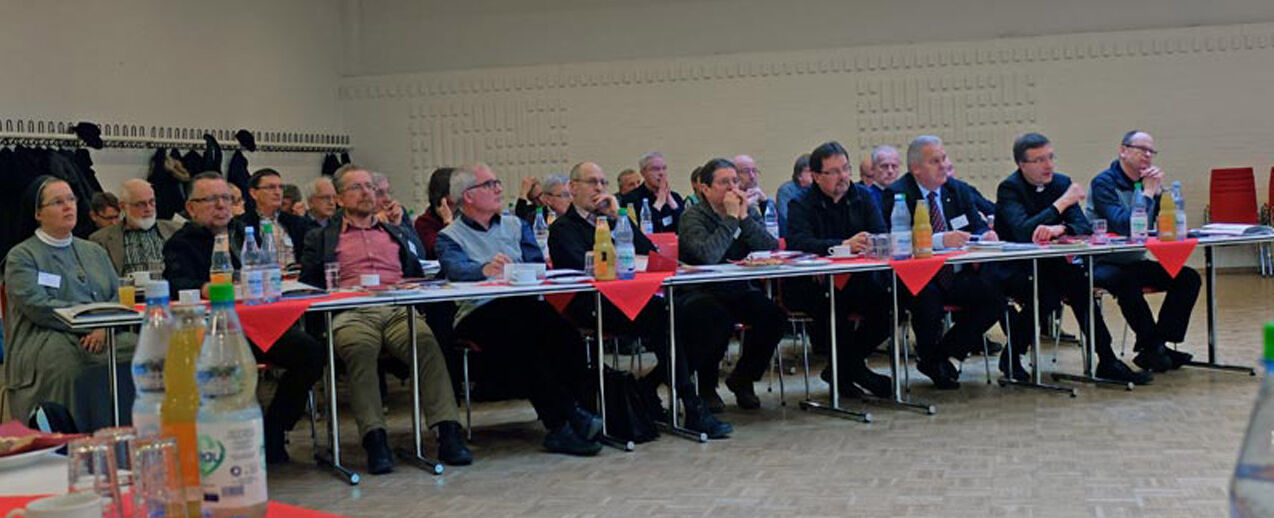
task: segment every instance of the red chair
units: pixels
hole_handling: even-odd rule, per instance
[[[1220,223],[1258,224],[1259,220],[1255,181],[1253,168],[1229,168],[1213,169],[1211,173],[1209,195],[1209,222]]]

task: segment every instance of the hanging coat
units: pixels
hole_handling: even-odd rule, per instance
[[[150,169],[147,180],[155,190],[157,219],[172,219],[173,215],[184,210],[185,198],[184,192],[181,188],[182,178],[189,179],[189,175],[179,160],[175,149],[171,156],[166,148],[158,148],[151,158]]]
[[[227,170],[227,181],[240,189],[245,202],[245,211],[250,212],[255,211],[255,203],[249,194],[249,185],[250,175],[248,169],[249,165],[245,156],[242,151],[236,150],[229,163]]]
[[[324,176],[332,176],[334,173],[341,165],[337,157],[334,153],[327,153],[324,159],[321,168],[321,174]]]

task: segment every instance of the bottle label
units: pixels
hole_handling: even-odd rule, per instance
[[[1178,237],[1184,239],[1187,235],[1188,231],[1186,211],[1182,210],[1177,210],[1175,214],[1175,225]]]
[[[233,282],[233,272],[220,271],[210,273],[210,284],[227,284]]]
[[[630,246],[621,246],[616,248],[616,257],[618,265],[618,277],[626,279],[630,279],[635,276],[636,266],[636,256],[634,247]]]
[[[277,267],[270,268],[268,273],[269,277],[268,281],[269,281],[267,293],[272,297],[276,297],[280,295],[282,291],[282,276],[281,269]]]
[[[1132,215],[1130,222],[1130,234],[1135,239],[1144,239],[1148,232],[1148,218],[1143,214],[1141,215]]]
[[[198,384],[200,395],[205,398],[222,398],[236,395],[242,392],[244,385],[242,380],[243,376],[242,368],[237,364],[230,364],[226,365],[218,365],[200,369],[196,372],[196,380]]]
[[[262,419],[259,415],[245,421],[232,421],[198,422],[199,468],[203,493],[203,508],[207,509],[248,507],[265,503],[267,499],[267,491]]]
[[[242,273],[242,276],[246,290],[245,297],[251,300],[258,300],[264,297],[263,272],[256,270],[248,270]]]
[[[891,232],[891,256],[896,259],[910,257],[912,253],[912,234],[908,231]]]
[[[155,413],[134,412],[132,416],[132,425],[136,431],[137,437],[155,437],[161,434],[162,427],[161,414]]]
[[[154,393],[162,395],[164,392],[164,358],[158,357],[159,358],[141,359],[135,358],[132,367],[132,376],[136,390],[140,393]]]

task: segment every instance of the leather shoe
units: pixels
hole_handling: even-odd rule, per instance
[[[1004,344],[994,340],[986,339],[986,353],[991,355],[998,354],[1004,349]],[[980,343],[972,349],[976,353],[982,353],[983,349]]]
[[[845,398],[861,398],[866,394],[843,375],[840,380],[840,385],[838,388],[839,396]],[[820,374],[820,379],[830,386],[832,381],[831,376],[831,369],[829,365],[823,369]]]
[[[387,432],[383,429],[376,429],[367,433],[362,440],[362,445],[367,454],[368,460],[368,472],[372,474],[385,474],[393,471],[393,462],[392,453],[388,445]]]
[[[280,464],[289,462],[290,458],[285,447],[286,442],[283,428],[272,423],[267,423],[264,428],[265,450],[267,464]]]
[[[730,376],[725,381],[726,387],[734,393],[738,406],[742,409],[751,410],[760,408],[761,404],[759,398],[754,392],[753,383],[748,381]]]
[[[437,427],[438,437],[438,459],[444,463],[451,466],[470,465],[473,461],[472,452],[467,448],[461,427],[457,422],[451,421],[440,422]]]
[[[576,407],[568,419],[570,426],[577,436],[587,441],[595,441],[601,433],[603,429],[603,423],[601,418],[581,408]]]
[[[550,452],[581,456],[592,456],[601,451],[602,447],[598,442],[586,440],[578,436],[569,423],[564,423],[547,434],[543,442],[544,448]]]
[[[1173,370],[1178,369],[1194,360],[1192,354],[1176,350],[1169,348],[1165,348],[1164,352],[1171,362]]]
[[[944,390],[953,390],[959,388],[958,376],[948,360],[945,359],[934,361],[921,360],[917,362],[917,369],[923,374],[929,377],[936,388]]]
[[[700,396],[710,413],[717,414],[724,412],[725,408],[725,404],[724,402],[717,393],[715,389],[709,389],[707,390],[701,390]]]
[[[1148,372],[1135,372],[1121,361],[1115,360],[1100,361],[1095,372],[1096,377],[1112,380],[1126,382],[1131,382],[1137,385],[1143,385],[1149,383],[1153,380],[1153,376]]]
[[[709,439],[720,439],[727,438],[733,431],[733,427],[728,423],[720,421],[709,411],[700,398],[691,396],[683,399],[685,406],[685,420],[684,425],[686,429],[706,434]]]
[[[1021,365],[1021,356],[1016,354],[1010,355],[1006,350],[1000,354],[999,365],[1000,372],[1006,377],[1013,380],[1022,381],[1028,381],[1031,377],[1029,372]]]
[[[888,398],[892,396],[893,390],[893,384],[890,377],[876,373],[867,367],[865,361],[854,360],[849,362],[849,366],[847,367],[849,380],[876,397],[881,398]]]
[[[1173,363],[1170,357],[1164,352],[1164,348],[1161,346],[1157,348],[1147,348],[1143,350],[1133,358],[1133,363],[1145,371],[1154,372],[1166,372],[1173,367]]]

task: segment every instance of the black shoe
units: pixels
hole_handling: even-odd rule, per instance
[[[667,408],[663,404],[655,385],[647,381],[649,375],[638,380],[638,387],[639,395],[646,405],[652,414],[652,418],[657,422],[662,423],[669,423],[669,418]]]
[[[727,438],[733,431],[733,427],[728,423],[720,421],[709,411],[700,398],[692,396],[682,399],[686,409],[684,427],[690,430],[706,434],[709,439],[720,439]]]
[[[1148,372],[1135,372],[1121,361],[1115,360],[1100,361],[1095,372],[1096,377],[1111,380],[1133,383],[1137,385],[1143,385],[1149,383],[1153,380],[1153,376]]]
[[[958,375],[947,359],[936,361],[931,361],[921,360],[917,362],[917,369],[923,374],[929,377],[936,388],[944,390],[953,390],[959,388]]]
[[[1066,342],[1079,343],[1079,339],[1076,335],[1063,331],[1059,331],[1058,336],[1058,340],[1062,342]]]
[[[761,405],[759,398],[754,391],[753,384],[754,383],[731,376],[725,380],[725,384],[728,389],[733,392],[736,398],[737,405],[742,409],[749,410],[759,409]]]
[[[1165,348],[1164,352],[1171,362],[1172,366],[1171,369],[1179,369],[1183,366],[1193,361],[1193,356],[1192,354],[1176,350],[1169,348]]]
[[[725,404],[724,402],[717,393],[715,389],[700,390],[700,396],[709,412],[713,414],[718,414],[724,412],[725,408]]]
[[[1159,347],[1152,347],[1144,349],[1133,358],[1133,363],[1145,371],[1152,372],[1166,372],[1174,367],[1171,358],[1164,351],[1165,347]]]
[[[601,418],[581,408],[576,407],[568,419],[570,425],[575,434],[587,441],[595,441],[601,433],[603,429],[603,423]]]
[[[845,377],[842,375],[838,389],[840,397],[847,398],[860,398],[866,394]],[[832,382],[831,375],[831,369],[829,365],[823,369],[820,374],[820,379],[830,386]]]
[[[453,421],[444,421],[437,426],[438,438],[438,459],[447,465],[458,466],[471,464],[473,460],[472,452],[467,448],[462,430],[459,424]]]
[[[890,377],[876,373],[868,368],[865,361],[854,360],[849,363],[847,376],[850,381],[878,398],[887,398],[892,397],[893,389],[893,384]]]
[[[1015,354],[1011,355],[1007,351],[1000,353],[999,366],[1000,372],[1007,378],[1019,381],[1027,381],[1031,378],[1030,373],[1021,365],[1021,357]]]
[[[387,434],[384,429],[377,429],[367,433],[363,438],[362,444],[367,454],[368,460],[368,472],[372,474],[385,474],[393,471],[393,464],[392,453],[388,445]]]
[[[286,442],[284,430],[280,426],[268,425],[264,429],[265,443],[266,464],[280,464],[289,462],[290,458],[285,447]]]
[[[987,354],[992,355],[998,354],[1004,349],[1004,345],[1001,343],[987,338],[985,346],[985,350]],[[976,353],[982,353],[984,348],[975,346],[972,350]]]
[[[577,435],[569,423],[564,423],[556,429],[548,433],[543,442],[544,448],[550,452],[581,456],[592,456],[601,451],[602,447],[600,443],[586,440]]]

